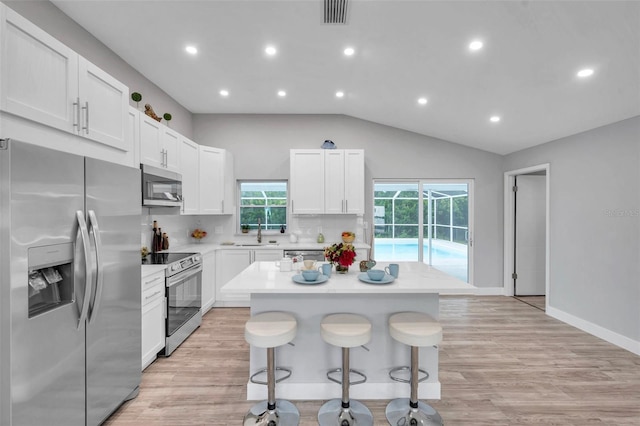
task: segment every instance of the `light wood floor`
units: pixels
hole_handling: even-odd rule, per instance
[[[546,307],[545,306],[545,301],[546,297],[544,296],[515,296],[516,299],[520,301],[528,304],[543,311],[545,311]]]
[[[538,309],[509,297],[443,296],[441,300],[441,320],[444,330],[444,340],[440,350],[440,377],[443,397],[438,401],[429,401],[443,416],[446,425],[480,426],[485,425],[605,425],[609,426],[640,425],[640,357],[549,317]],[[238,308],[213,309],[204,317],[202,326],[169,358],[158,359],[144,372],[139,396],[121,407],[105,424],[111,426],[152,425],[241,425],[244,414],[253,403],[246,401],[245,385],[248,379],[248,347],[243,338],[243,328],[249,314],[248,309]],[[323,401],[295,401],[301,413],[301,425],[316,425],[316,414]],[[388,401],[364,401],[373,412],[376,425],[385,425],[384,409]],[[336,397],[340,390],[336,384]]]

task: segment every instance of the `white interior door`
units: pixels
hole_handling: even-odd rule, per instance
[[[518,296],[531,295],[545,295],[545,258],[546,188],[546,175],[518,175],[516,180],[515,239],[515,283],[514,294]]]

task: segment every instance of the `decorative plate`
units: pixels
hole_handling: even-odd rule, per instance
[[[308,285],[314,285],[321,284],[327,281],[329,278],[328,276],[321,274],[318,277],[315,281],[309,281],[305,280],[303,276],[300,274],[292,276],[293,281],[299,284]]]
[[[392,283],[395,279],[396,278],[389,274],[385,274],[385,275],[382,279],[382,280],[377,281],[370,279],[367,273],[365,272],[366,273],[362,273],[358,274],[358,278],[359,280],[369,284],[373,284],[380,285]]]

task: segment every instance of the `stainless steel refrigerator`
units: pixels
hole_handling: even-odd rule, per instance
[[[141,379],[141,345],[140,230],[141,196],[139,170],[10,140],[0,141],[0,425],[99,425],[126,400],[136,396]]]

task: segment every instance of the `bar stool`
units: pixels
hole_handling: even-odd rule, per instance
[[[297,330],[297,321],[292,315],[282,312],[264,312],[251,317],[245,324],[245,339],[251,345],[267,349],[267,367],[254,373],[250,378],[251,382],[261,384],[266,384],[268,389],[268,399],[254,405],[244,417],[244,425],[287,426],[296,426],[299,422],[299,411],[292,403],[286,400],[275,399],[275,384],[291,375],[291,369],[275,367],[275,348],[289,343],[295,338]],[[266,371],[267,375],[267,381],[258,381],[254,377]],[[278,379],[274,378],[276,369],[289,373]]]
[[[349,362],[350,348],[364,345],[371,340],[372,326],[369,320],[362,316],[353,314],[333,314],[325,317],[321,322],[321,337],[328,343],[342,348],[342,367],[327,372],[328,379],[342,385],[342,398],[329,400],[321,407],[318,413],[318,421],[320,426],[373,426],[373,417],[371,411],[361,402],[349,399],[349,386],[366,382],[366,376],[358,371],[350,369]],[[350,372],[362,378],[354,382],[350,381]],[[341,372],[342,376],[341,380],[333,378],[331,374]]]
[[[392,400],[386,407],[386,416],[389,423],[393,425],[443,425],[443,419],[436,410],[429,405],[418,400],[418,383],[427,379],[429,375],[425,370],[419,369],[419,347],[436,346],[442,341],[442,328],[440,324],[427,314],[416,312],[404,312],[393,314],[389,319],[389,329],[391,337],[398,341],[411,347],[411,366],[393,368],[388,375],[394,380],[411,384],[411,393],[410,398],[400,398]],[[410,380],[398,377],[393,374],[401,370],[410,370],[411,376]],[[423,373],[423,377],[419,378],[419,373]]]

